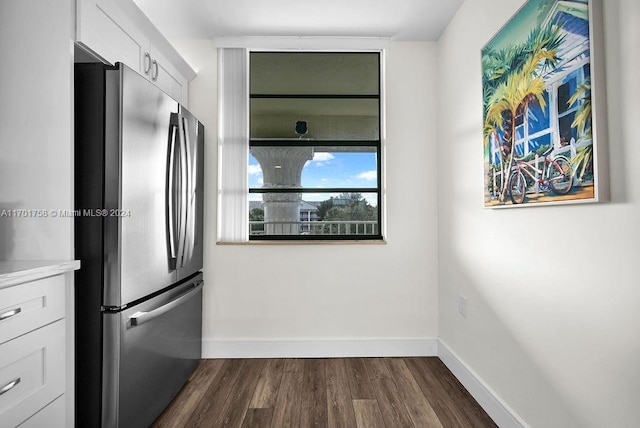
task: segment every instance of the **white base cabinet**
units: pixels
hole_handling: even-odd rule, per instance
[[[183,105],[187,105],[188,97],[188,81],[194,78],[196,74],[191,68],[134,3],[130,0],[77,0],[76,21],[76,41],[104,61],[110,63],[121,62],[145,76],[165,92]]]
[[[0,397],[0,425],[8,427],[18,426],[27,417],[35,414],[64,393],[65,389],[65,320],[60,320],[29,333],[16,338],[0,345],[0,391],[5,391]],[[52,421],[50,426],[64,426],[64,419]]]
[[[68,419],[67,396],[73,396],[72,386],[73,376],[70,364],[73,359],[73,337],[70,333],[73,321],[71,294],[71,271],[78,268],[79,262],[0,262],[0,427],[69,427],[74,424]]]

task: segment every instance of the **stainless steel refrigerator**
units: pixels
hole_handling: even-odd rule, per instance
[[[201,357],[203,220],[203,125],[182,106],[143,77],[120,63],[115,66],[94,64],[76,64],[74,81],[75,95],[75,252],[82,265],[75,278],[76,378],[76,425],[84,427],[147,427],[155,420],[187,380]]]

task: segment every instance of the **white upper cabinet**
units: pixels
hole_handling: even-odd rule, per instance
[[[146,77],[169,95],[184,105],[187,105],[188,83],[196,74],[165,38],[131,0],[77,0],[76,41],[105,61],[111,63],[120,62],[124,63]]]

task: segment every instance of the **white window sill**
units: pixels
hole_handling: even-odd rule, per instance
[[[383,239],[378,239],[374,240],[258,240],[243,242],[224,242],[218,241],[215,245],[247,245],[251,246],[256,245],[260,246],[261,245],[386,245],[387,241]]]

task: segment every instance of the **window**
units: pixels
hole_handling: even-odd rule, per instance
[[[346,240],[381,239],[381,139],[380,52],[250,52],[249,57],[249,153],[247,169],[248,180],[249,240],[288,240]]]

